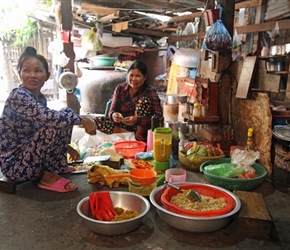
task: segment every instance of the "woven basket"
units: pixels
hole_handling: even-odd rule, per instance
[[[187,168],[191,170],[198,171],[200,170],[200,165],[205,162],[211,160],[213,160],[223,158],[226,156],[224,155],[208,157],[204,157],[194,158],[190,159],[189,156],[186,155],[179,151],[178,154],[179,159],[180,163],[184,165]]]

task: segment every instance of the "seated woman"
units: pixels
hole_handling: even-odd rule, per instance
[[[153,115],[159,118],[163,117],[160,100],[155,90],[149,86],[147,79],[148,79],[147,67],[144,62],[136,60],[129,66],[127,77],[127,82],[118,85],[114,92],[109,112],[109,118],[99,117],[94,118],[98,130],[104,133],[108,134],[126,132],[134,132],[136,140],[145,141],[147,140],[147,132],[151,127],[151,119]]]
[[[39,180],[38,187],[49,190],[59,192],[68,192],[76,190],[77,186],[69,180],[58,175],[68,171],[67,158],[68,151],[73,160],[79,157],[78,153],[72,148],[68,146],[71,140],[73,125],[82,124],[88,134],[92,135],[96,134],[96,126],[94,122],[87,118],[74,113],[70,108],[64,108],[59,111],[48,108],[46,98],[40,91],[46,81],[50,75],[47,60],[41,55],[37,54],[36,50],[32,47],[27,47],[20,57],[17,68],[22,84],[18,87],[12,90],[6,101],[0,122],[0,166],[2,174],[11,181],[17,181],[22,182],[32,180]]]

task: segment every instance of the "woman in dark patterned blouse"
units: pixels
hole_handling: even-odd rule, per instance
[[[69,180],[60,176],[59,173],[63,173],[68,170],[67,159],[67,152],[69,152],[72,158],[76,158],[77,152],[67,145],[70,143],[73,125],[78,124],[82,124],[85,128],[86,132],[90,134],[96,134],[96,124],[87,118],[74,113],[70,108],[64,108],[59,111],[48,108],[46,98],[40,91],[46,81],[50,75],[46,59],[41,55],[37,54],[35,49],[28,46],[21,56],[18,63],[18,71],[22,84],[18,87],[12,90],[6,101],[0,123],[0,163],[1,171],[5,177],[13,181],[20,181],[39,180],[38,187],[58,192],[67,192],[76,190],[77,186]]]
[[[94,120],[96,123],[98,130],[104,133],[109,134],[130,131],[135,133],[136,140],[146,141],[147,137],[147,132],[151,127],[151,119],[153,115],[155,115],[160,118],[162,117],[162,109],[159,97],[155,90],[148,85],[148,78],[147,67],[145,63],[137,60],[132,63],[128,69],[127,82],[118,85],[114,92],[109,112],[109,119],[102,117],[95,117]]]

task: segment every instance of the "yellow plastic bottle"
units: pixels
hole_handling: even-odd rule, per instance
[[[247,137],[247,141],[245,149],[249,150],[253,150],[254,145],[253,134],[253,128],[248,128]]]

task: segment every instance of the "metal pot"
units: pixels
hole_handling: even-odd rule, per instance
[[[281,144],[287,151],[290,151],[290,126],[288,125],[276,125],[273,130],[273,135],[277,142]]]

